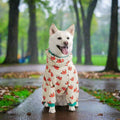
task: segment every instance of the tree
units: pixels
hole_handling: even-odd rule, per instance
[[[34,0],[28,0],[27,3],[28,3],[29,11],[29,21],[30,19],[29,23],[28,38],[28,55],[30,55],[30,63],[38,63],[38,54],[37,39],[37,35],[36,20],[36,4],[35,6],[36,1]]]
[[[38,46],[37,35],[36,20],[36,7],[38,8],[42,6],[42,7],[47,9],[47,11],[48,13],[51,8],[49,6],[49,1],[45,0],[46,1],[38,0],[24,0],[27,2],[29,10],[29,17],[30,21],[29,23],[28,38],[28,55],[30,55],[30,63],[38,63]]]
[[[73,0],[74,7],[76,16],[76,20],[77,24],[76,23],[77,33],[77,63],[81,63],[81,59],[82,47],[82,39],[81,30],[80,23],[79,14],[77,6],[76,0]]]
[[[21,51],[21,57],[24,57],[26,54],[27,49],[27,45],[28,39],[27,41],[28,35],[28,31],[27,33],[28,30],[29,22],[28,9],[24,10],[26,11],[20,13],[19,18],[19,30],[18,39],[19,45],[18,43],[18,48],[21,48],[17,50]]]
[[[6,57],[4,63],[10,64],[15,63],[19,62],[18,61],[17,59],[18,43],[18,23],[19,11],[18,7],[20,2],[20,0],[9,0],[9,16],[8,31],[8,37],[7,46],[7,50]]]
[[[2,44],[1,37],[1,33],[0,35],[0,57],[2,54],[2,47],[1,42]]]
[[[90,34],[91,24],[93,13],[97,3],[97,0],[91,0],[91,2],[90,2],[87,10],[87,14],[85,17],[85,11],[83,7],[82,0],[79,0],[81,13],[82,15],[83,29],[84,41],[85,45],[84,43],[85,47],[85,64],[92,64],[91,58],[91,54],[90,39]]]
[[[117,57],[118,53],[117,55],[118,51],[117,53],[118,49],[118,0],[112,0],[111,14],[111,18],[110,31],[109,46],[108,52],[107,61],[105,69],[105,71],[113,71],[117,72],[119,71],[118,68]]]
[[[8,33],[7,27],[8,25],[8,15],[7,17],[8,9],[8,4],[1,1],[0,2],[0,56],[3,55],[5,46],[6,46],[5,41],[6,43],[6,37]]]

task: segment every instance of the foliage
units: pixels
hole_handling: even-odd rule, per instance
[[[107,56],[104,56],[104,55],[94,55],[92,56],[92,62],[93,62],[93,65],[96,65],[96,66],[105,66],[106,63]],[[45,55],[45,50],[43,50],[44,56],[42,57],[39,55],[39,62],[40,64],[46,64],[46,55]],[[73,57],[73,63],[76,64],[76,61],[77,61],[77,57]],[[0,63],[2,63],[5,57],[4,56],[3,57],[1,57],[1,59],[0,59]],[[84,64],[84,56],[82,56],[82,64]],[[118,64],[120,66],[120,57],[118,57]],[[45,44],[45,43],[42,43]],[[39,49],[40,50],[40,48]],[[42,41],[43,42],[43,41]],[[45,42],[45,41],[44,42]],[[47,48],[47,47],[46,48]],[[45,48],[44,48],[45,49]]]
[[[54,21],[54,17],[51,13],[47,19],[46,18],[45,14],[41,14],[44,12],[40,9],[41,8],[37,9],[37,25],[38,33],[37,31],[38,44],[38,48],[40,52],[41,50],[46,51],[44,50],[48,48],[49,33],[49,28],[51,24],[51,21],[55,22]]]
[[[46,63],[45,57],[44,56],[45,54],[42,55],[42,54],[48,46],[49,32],[49,28],[52,23],[55,23],[58,28],[63,29],[67,28],[70,24],[76,23],[75,21],[75,17],[73,9],[73,7],[70,1],[68,3],[64,3],[67,1],[63,0],[58,1],[54,0],[53,3],[53,4],[50,8],[50,5],[51,1],[45,0],[36,0],[37,12],[36,17],[37,15],[37,37],[38,41],[39,57],[39,62],[42,63]],[[110,20],[108,18],[110,17],[109,13],[103,15],[100,17],[95,16],[97,15],[93,15],[91,29],[91,41],[92,55],[92,60],[94,65],[105,65],[106,63],[106,57],[108,49],[109,29]],[[6,43],[7,35],[8,14],[8,6],[7,2],[0,1],[0,34],[2,34],[2,49],[4,56],[0,56],[0,62],[1,64],[5,56]],[[20,12],[19,19],[19,45],[18,43],[19,47],[18,54],[21,54],[21,40],[25,41],[24,42],[24,55],[26,54],[27,48],[28,28],[29,21],[28,16],[28,9],[26,6],[26,9],[22,12]],[[76,39],[77,37],[75,35],[74,40],[74,48],[73,46],[74,55],[73,60],[75,64],[76,62]],[[87,12],[87,8],[89,3],[91,0],[82,0],[83,5],[86,12],[85,13]],[[70,9],[65,9],[65,5],[69,8],[68,6],[70,6]],[[84,58],[82,55],[82,63],[84,63]],[[120,46],[120,35],[119,37],[119,41],[118,46]],[[118,63],[120,63],[120,58],[118,58]],[[99,2],[99,5],[102,10],[100,3],[102,2]],[[56,8],[56,12],[52,9]],[[118,51],[118,55],[120,55],[119,49]],[[80,6],[78,6],[79,10],[80,12]],[[106,7],[107,11],[108,10],[110,9]],[[81,19],[81,14],[79,14],[79,15]],[[80,20],[80,24],[82,25],[82,23]],[[101,12],[101,10],[97,10],[100,12]]]
[[[96,80],[94,79],[99,80],[112,79],[116,80],[114,79],[120,79],[120,73],[116,73],[111,71],[112,72],[78,72],[79,77],[85,79],[89,79]]]
[[[0,33],[2,36],[2,38],[5,38],[7,34],[7,30],[8,20],[8,13],[7,15],[8,11],[8,7],[7,3],[2,3],[4,2],[0,1]]]
[[[12,72],[4,73],[0,73],[0,77],[2,78],[6,78],[4,79],[8,78],[10,79],[11,78],[39,78],[40,77],[42,73],[40,72],[36,72],[32,71],[34,72]]]
[[[21,47],[22,43],[21,45],[22,40],[23,42],[24,47],[23,45],[25,52],[27,49],[27,45],[26,47],[27,43],[27,39],[28,35],[27,37],[28,29],[28,21],[29,23],[28,14],[28,10],[24,10],[26,11],[20,13],[19,18],[19,26],[18,30],[19,28],[18,38],[19,42],[18,47],[19,45],[19,51],[18,51],[20,54],[21,50],[22,45]]]
[[[38,87],[29,87],[31,86],[22,87],[18,86],[14,87],[4,87],[0,86],[0,112],[4,112],[9,110],[10,109],[11,109],[25,100],[30,94],[34,92],[34,90]]]
[[[91,43],[92,50],[92,54],[100,54],[104,53],[102,54],[107,55],[108,50],[108,46],[109,34],[109,20],[107,24],[105,24],[101,22],[100,22],[101,26],[100,24],[97,29],[94,33],[93,35],[92,33],[91,39],[92,45]],[[100,18],[99,17],[99,21],[104,21]],[[98,17],[97,20],[98,22]],[[105,17],[104,19],[106,19]]]
[[[93,65],[100,66],[105,66],[107,58],[107,56],[103,55],[92,55],[92,59]],[[73,57],[73,61],[75,65],[76,64],[77,58],[75,57]],[[120,67],[120,57],[118,57],[118,64]],[[84,56],[82,56],[82,65],[84,62]]]
[[[0,35],[2,43],[1,41],[0,46],[2,49],[2,54],[5,54],[6,45],[6,41],[8,32],[8,28],[7,30],[8,26],[8,13],[7,15],[8,11],[8,7],[7,3],[2,3],[4,2],[0,1]]]
[[[113,93],[103,90],[90,90],[84,87],[81,87],[81,89],[82,89],[86,92],[87,92],[92,95],[101,100],[99,101],[105,104],[107,104],[114,108],[115,108],[120,111],[120,100],[119,100],[115,97],[111,94]]]
[[[46,43],[48,43],[49,35],[49,28],[52,22],[54,22],[54,15],[50,13],[51,8],[48,6],[49,2],[48,1],[44,2],[46,1],[42,2],[44,1],[37,1],[36,4],[37,8],[36,9],[36,18],[37,28],[37,32],[38,48],[40,55],[41,53],[41,52],[47,48],[48,48],[48,44]],[[28,36],[28,32],[29,20],[28,8],[26,9],[25,10],[25,11],[20,13],[19,24],[19,54],[21,54],[21,49],[22,51],[21,46],[22,48],[21,43],[23,39],[24,49],[24,55],[26,55],[27,51],[27,47],[28,39],[27,41]],[[47,9],[49,16],[46,16],[45,12]]]
[[[0,56],[0,64],[4,61],[5,57],[6,56]]]

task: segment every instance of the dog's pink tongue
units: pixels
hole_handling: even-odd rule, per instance
[[[63,48],[62,51],[63,54],[67,55],[68,53],[68,49],[67,48]]]

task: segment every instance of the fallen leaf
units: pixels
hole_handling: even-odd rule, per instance
[[[27,115],[30,116],[31,114],[31,112],[28,112]]]
[[[96,116],[104,116],[102,115],[104,114],[100,113]]]
[[[19,98],[19,96],[14,96],[17,98]]]
[[[8,108],[8,106],[3,106],[0,108]]]

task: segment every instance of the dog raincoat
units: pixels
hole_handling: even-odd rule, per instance
[[[48,103],[49,106],[55,106],[56,98],[56,94],[59,95],[67,94],[66,95],[66,99],[67,103],[71,106],[75,106],[76,102],[78,101],[79,91],[78,78],[76,69],[74,65],[73,66],[72,58],[72,54],[61,58],[56,56],[53,54],[52,54],[50,50],[46,50],[47,58],[47,62],[44,76],[43,77],[43,81],[42,88],[43,92],[42,103]]]

